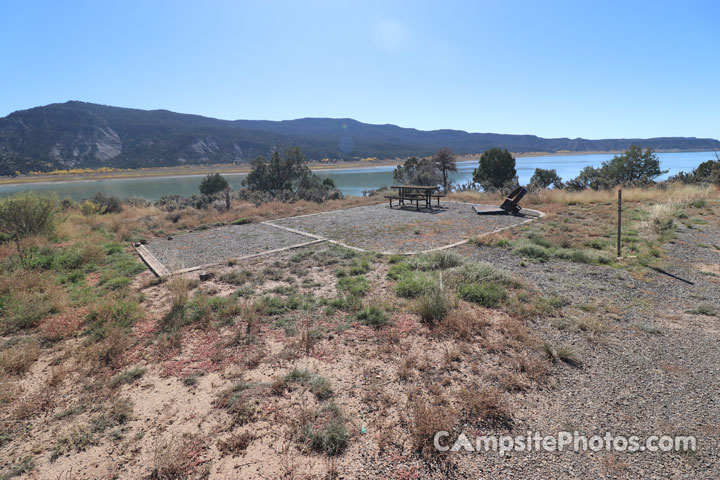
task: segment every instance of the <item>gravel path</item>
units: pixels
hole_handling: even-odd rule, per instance
[[[447,245],[478,235],[525,222],[528,218],[508,216],[477,216],[469,204],[445,202],[440,208],[434,208],[432,212],[422,210],[390,208],[384,204],[352,208],[345,210],[313,215],[275,220],[264,224],[253,224],[222,227],[180,235],[169,239],[155,239],[146,247],[165,267],[174,272],[187,268],[220,263],[230,259],[309,242],[316,238],[285,230],[279,226],[296,230],[368,250],[395,253],[413,253]]]
[[[459,247],[459,252],[468,257],[486,261],[513,273],[547,294],[561,296],[570,303],[563,311],[563,317],[578,320],[584,313],[578,308],[596,301],[600,309],[596,314],[602,323],[602,334],[593,338],[590,331],[571,323],[561,328],[551,322],[536,323],[533,328],[542,338],[555,346],[569,345],[582,365],[578,368],[559,362],[553,372],[555,387],[521,396],[514,404],[517,421],[512,435],[536,430],[552,436],[560,431],[577,431],[588,436],[610,432],[616,435],[695,435],[699,451],[692,453],[617,453],[611,452],[517,453],[501,458],[491,453],[469,454],[460,461],[462,478],[476,478],[466,473],[475,472],[483,478],[673,478],[704,479],[717,478],[720,471],[720,402],[717,397],[720,386],[720,316],[692,314],[691,309],[704,305],[720,313],[720,276],[699,273],[703,267],[716,268],[720,265],[720,251],[706,245],[720,237],[718,226],[705,225],[691,229],[680,228],[676,242],[665,246],[671,272],[695,283],[691,285],[650,270],[640,280],[621,269],[557,261],[521,264],[519,258],[500,248]]]
[[[246,224],[220,227],[176,236],[169,240],[164,238],[154,240],[147,245],[148,250],[164,265],[173,272],[181,269],[225,262],[230,259],[309,242],[312,238],[263,224]]]
[[[385,203],[314,215],[275,220],[271,223],[311,233],[339,241],[347,245],[374,251],[393,253],[413,253],[447,245],[502,228],[520,224],[529,218],[500,215],[478,216],[472,209],[471,204],[452,202],[442,202],[440,208],[434,207],[433,211],[422,210],[417,212],[414,208],[391,208]]]

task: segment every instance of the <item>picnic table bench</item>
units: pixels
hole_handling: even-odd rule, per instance
[[[393,200],[397,200],[399,205],[405,206],[405,201],[409,201],[412,205],[414,201],[417,211],[419,208],[420,202],[424,202],[424,207],[432,210],[432,206],[431,202],[432,198],[436,198],[438,207],[440,204],[440,198],[446,195],[436,191],[438,187],[434,186],[406,185],[395,185],[390,188],[398,190],[398,194],[385,195],[384,198],[389,199],[390,207],[391,209],[393,205]]]

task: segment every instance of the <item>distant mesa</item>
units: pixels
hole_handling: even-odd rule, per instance
[[[259,155],[267,155],[273,149],[299,145],[310,160],[357,160],[370,157],[385,158],[432,155],[439,147],[450,146],[457,154],[476,154],[493,147],[502,147],[514,152],[575,152],[624,150],[633,143],[652,147],[657,150],[707,150],[720,149],[720,140],[691,137],[665,137],[645,139],[612,139],[596,140],[560,138],[548,139],[535,136],[486,133],[472,133],[456,130],[423,131],[391,125],[366,124],[350,119],[310,118],[282,121],[246,120],[230,121],[160,110],[151,111],[114,107],[75,101],[14,112],[0,120],[0,175],[41,171],[107,167],[128,168],[212,164],[247,163]]]

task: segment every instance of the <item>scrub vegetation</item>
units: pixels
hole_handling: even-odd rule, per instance
[[[325,242],[249,260],[233,260],[205,271],[156,279],[138,259],[131,245],[211,225],[262,220],[373,203],[373,197],[291,204],[269,201],[261,207],[231,199],[229,208],[156,205],[120,202],[120,209],[93,208],[48,197],[29,196],[0,200],[0,209],[19,201],[29,218],[40,208],[40,227],[19,235],[2,223],[0,299],[0,475],[7,478],[31,473],[43,478],[114,476],[118,478],[197,478],[250,477],[260,470],[267,478],[349,478],[362,469],[371,477],[399,470],[405,478],[475,475],[496,467],[436,451],[432,444],[435,431],[523,432],[542,418],[560,424],[584,413],[567,400],[567,412],[550,409],[567,390],[581,400],[590,394],[579,389],[585,380],[634,384],[634,373],[623,370],[619,353],[664,341],[666,350],[682,347],[674,333],[680,324],[700,325],[716,320],[720,307],[709,292],[720,277],[714,239],[718,229],[719,194],[714,186],[674,183],[660,187],[626,188],[621,259],[616,255],[616,194],[611,190],[535,189],[523,203],[547,214],[542,219],[446,250],[407,256],[354,251]],[[497,204],[500,194],[465,192],[448,194],[450,200]],[[695,280],[697,287],[689,294],[657,269]],[[687,367],[663,363],[654,369],[670,375]],[[681,243],[686,256],[681,264],[676,249]]]

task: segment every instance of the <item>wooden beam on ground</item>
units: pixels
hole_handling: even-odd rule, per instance
[[[139,247],[135,247],[138,254],[143,261],[150,269],[156,276],[161,277],[170,276],[171,274],[170,270],[165,267],[144,245],[140,245]]]

